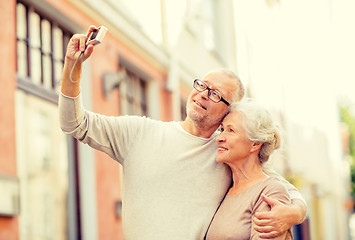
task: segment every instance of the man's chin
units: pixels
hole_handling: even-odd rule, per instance
[[[204,116],[200,114],[195,111],[191,110],[193,111],[189,110],[191,111],[187,111],[187,116],[193,121],[197,123],[199,123],[203,122],[203,121],[205,117],[206,116]]]
[[[188,110],[187,113],[188,118],[189,118],[196,124],[203,124],[204,127],[215,126],[218,128],[218,127],[222,121],[222,119],[218,120],[220,121],[209,119],[208,116],[204,115],[192,110]]]
[[[204,124],[204,118],[203,118],[200,116],[195,116],[193,115],[188,117],[196,124]]]

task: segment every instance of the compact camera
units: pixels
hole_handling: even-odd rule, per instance
[[[94,30],[90,35],[88,40],[87,41],[86,45],[96,45],[102,42],[105,35],[108,30],[106,27],[102,26],[100,26],[100,27]]]

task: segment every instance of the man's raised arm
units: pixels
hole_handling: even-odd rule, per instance
[[[63,72],[61,90],[62,94],[68,97],[75,97],[79,95],[80,91],[80,84],[81,66],[83,61],[90,57],[93,51],[94,46],[92,45],[85,46],[87,39],[90,35],[96,28],[95,26],[90,26],[86,35],[81,34],[77,34],[73,35],[68,43]]]

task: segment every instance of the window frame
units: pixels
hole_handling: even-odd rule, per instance
[[[58,93],[57,88],[59,84],[59,79],[56,83],[55,74],[55,65],[59,60],[63,66],[65,57],[66,47],[73,33],[65,27],[41,11],[38,10],[34,7],[20,0],[17,0],[16,8],[20,3],[25,8],[26,36],[23,38],[19,38],[16,28],[16,45],[20,42],[25,43],[26,49],[26,76],[20,76],[18,73],[18,47],[16,47],[17,56],[16,60],[17,88],[31,94],[53,103],[58,104]],[[32,46],[30,36],[30,14],[32,13],[37,14],[40,20],[39,27],[40,47]],[[40,84],[34,83],[31,77],[32,76],[31,67],[31,51],[37,48],[40,52]],[[54,29],[59,28],[62,32],[62,46],[63,52],[60,58],[56,59],[54,55]],[[43,48],[43,32],[42,25],[43,21],[47,21],[50,25],[50,50],[46,53]],[[49,56],[50,61],[51,73],[50,88],[44,87],[44,72],[43,68],[44,58]]]
[[[136,66],[120,56],[119,59],[119,71],[124,72],[126,77],[120,88],[120,103],[121,115],[129,115],[148,116],[148,103],[147,105],[148,97],[148,80],[150,77]],[[133,109],[129,108],[132,107]]]

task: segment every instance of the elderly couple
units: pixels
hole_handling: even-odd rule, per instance
[[[209,240],[224,239],[292,239],[291,226],[302,222],[306,214],[306,205],[300,193],[289,183],[273,171],[265,171],[264,166],[270,155],[280,144],[280,136],[269,112],[252,101],[243,99],[244,90],[239,78],[230,71],[222,69],[213,71],[201,78],[193,81],[193,89],[187,101],[187,118],[181,122],[161,122],[144,117],[128,116],[108,117],[85,110],[82,105],[80,90],[80,72],[82,61],[76,62],[77,56],[82,55],[83,62],[93,53],[93,46],[85,46],[86,39],[96,26],[90,26],[87,35],[76,34],[72,37],[67,48],[59,103],[61,127],[64,132],[73,136],[82,142],[107,154],[123,166],[123,227],[125,240],[186,240],[205,239]]]

